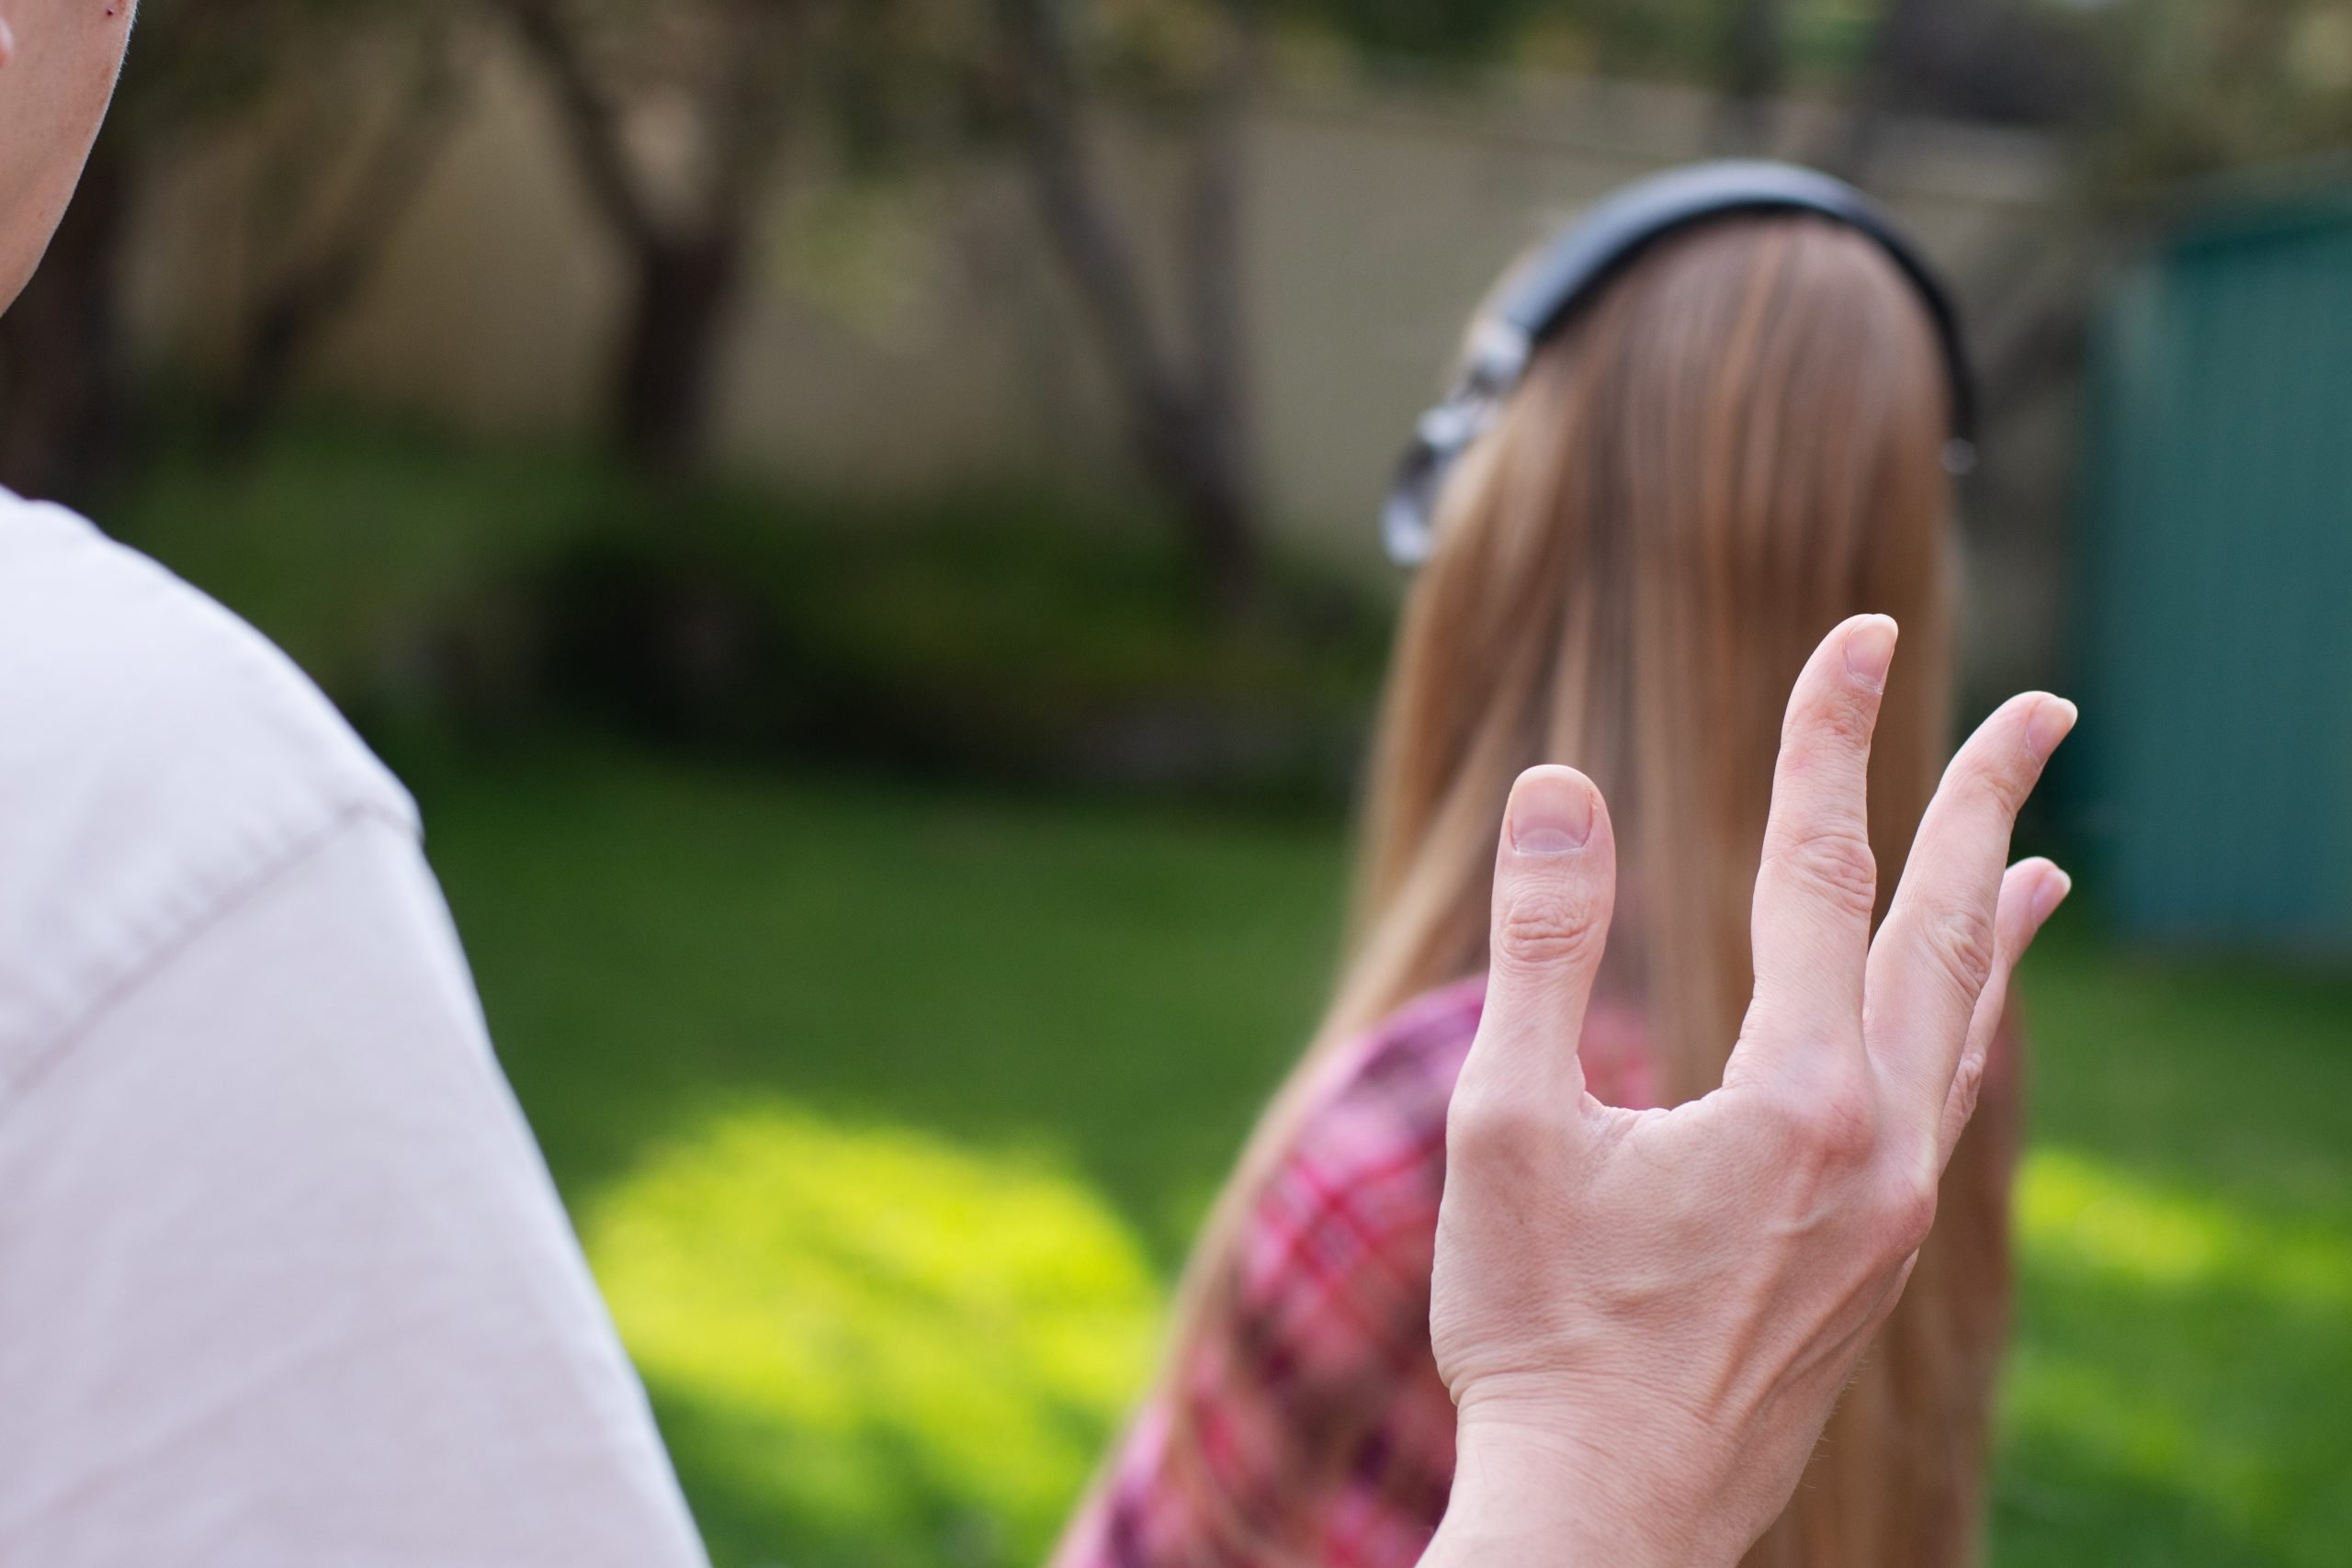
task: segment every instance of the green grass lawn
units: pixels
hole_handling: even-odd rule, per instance
[[[1262,1095],[1312,1020],[1335,940],[1344,846],[1336,826],[735,773],[583,746],[412,771],[503,1055],[652,1393],[696,1510],[720,1564],[1018,1563],[1039,1554],[1149,1365],[1160,1302],[1192,1226]],[[2352,1539],[2352,982],[2111,955],[2062,919],[2029,976],[2036,1028],[2034,1149],[2021,1190],[2024,1301],[2005,1409],[1995,1559],[2002,1564],[2336,1564]]]

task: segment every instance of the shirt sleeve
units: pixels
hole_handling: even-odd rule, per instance
[[[494,1061],[454,931],[413,837],[390,822],[361,816],[230,905],[85,1022],[0,1119],[0,1561],[59,1567],[147,1562],[172,1564],[697,1568],[706,1561],[650,1418],[525,1123]]]

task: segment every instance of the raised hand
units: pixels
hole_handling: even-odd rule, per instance
[[[1785,725],[1753,916],[1755,993],[1720,1090],[1673,1110],[1627,1112],[1587,1094],[1577,1043],[1611,914],[1615,852],[1606,808],[1589,781],[1567,768],[1533,769],[1514,788],[1498,858],[1487,1010],[1452,1105],[1431,1324],[1437,1360],[1459,1407],[1460,1460],[1453,1504],[1425,1563],[1733,1564],[1783,1507],[1852,1368],[1894,1304],[1934,1219],[1939,1179],[1972,1111],[2013,964],[2070,886],[2064,872],[2039,859],[2003,870],[2015,816],[2076,716],[2072,705],[2044,694],[2016,697],[1985,721],[1954,759],[1925,816],[1887,917],[1872,940],[1876,876],[1865,823],[1868,750],[1896,638],[1892,621],[1868,615],[1834,630],[1797,680]]]

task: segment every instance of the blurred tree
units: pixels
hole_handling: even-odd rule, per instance
[[[598,214],[630,259],[632,290],[611,391],[612,416],[623,451],[649,467],[673,470],[694,458],[703,434],[729,313],[736,303],[760,203],[769,193],[802,100],[821,83],[820,33],[851,0],[496,0],[550,80],[576,167]]]
[[[447,66],[452,0],[148,0],[116,100],[76,197],[43,265],[15,307],[0,317],[0,480],[26,492],[85,502],[120,460],[132,421],[119,337],[122,246],[130,236],[131,205],[165,160],[184,154],[193,137],[263,111],[308,104],[311,119],[295,134],[257,134],[254,145],[253,282],[229,327],[228,429],[250,434],[275,411],[304,351],[366,283],[372,263],[423,182],[449,123],[453,77]]]
[[[1999,419],[2073,383],[2099,278],[2175,207],[2185,186],[2222,173],[2322,155],[2352,144],[2352,0],[2111,0],[2096,7],[2010,0],[1885,0],[1839,136],[1817,154],[1820,162],[1867,181],[1887,121],[1896,111],[2042,128],[2059,133],[2067,151],[2069,197],[2052,205],[2054,216],[2004,240],[1972,266],[1967,282],[1979,308],[1986,410]]]
[[[1247,171],[1244,118],[1265,61],[1264,34],[1275,27],[1314,32],[1364,58],[1475,65],[1510,54],[1532,23],[1565,22],[1591,39],[1599,60],[1668,61],[1694,37],[1720,42],[1702,70],[1723,80],[1744,112],[1729,120],[1731,140],[1750,142],[1761,134],[1762,106],[1780,89],[1784,71],[1780,0],[987,0],[991,21],[983,99],[1023,158],[1046,232],[1090,320],[1117,389],[1136,463],[1168,498],[1212,600],[1231,611],[1255,592],[1263,507],[1252,449],[1241,226]],[[1103,174],[1103,121],[1114,118],[1176,144],[1183,170],[1173,245],[1160,265],[1147,265],[1132,204],[1117,200]],[[1156,305],[1151,280],[1173,276],[1173,309]]]
[[[238,310],[219,430],[232,446],[248,446],[280,410],[308,350],[361,294],[460,122],[468,78],[459,66],[461,15],[453,5],[414,0],[365,16],[339,6],[333,34],[322,37],[316,10],[330,0],[311,0],[313,42],[298,70],[281,71],[253,130],[257,152],[247,210],[249,274]]]
[[[611,396],[623,448],[653,468],[676,468],[695,457],[761,206],[795,136],[820,137],[845,168],[978,144],[1014,151],[1029,178],[1045,233],[1102,350],[1139,468],[1169,499],[1210,596],[1229,608],[1250,598],[1256,574],[1260,505],[1249,438],[1239,229],[1243,175],[1240,116],[1255,68],[1257,25],[1242,7],[1214,0],[496,0],[550,79],[577,167],[600,215],[634,262],[633,292]],[[1100,138],[1112,102],[1128,126],[1177,146],[1185,167],[1180,240],[1169,269],[1147,265],[1132,209],[1105,182]],[[1164,325],[1151,282],[1172,271],[1182,303]]]
[[[2118,6],[2100,36],[2115,90],[2090,130],[2082,170],[2114,207],[2141,207],[2164,199],[2182,182],[2255,164],[2274,164],[2339,151],[2352,141],[2352,0],[2131,0]]]
[[[1226,613],[1238,612],[1255,593],[1261,503],[1251,446],[1240,226],[1245,171],[1242,119],[1260,57],[1257,21],[1242,10],[1186,0],[1135,0],[1082,6],[1041,0],[989,0],[994,27],[986,61],[993,102],[1023,161],[1045,231],[1094,329],[1121,400],[1136,460],[1169,500],[1208,597]],[[1180,307],[1163,326],[1127,218],[1104,182],[1099,141],[1102,98],[1115,93],[1144,126],[1175,135],[1185,164],[1174,260]]]

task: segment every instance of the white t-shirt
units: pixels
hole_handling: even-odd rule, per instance
[[[260,637],[203,596],[67,513],[0,493],[0,1563],[77,1565],[461,1565],[677,1568],[705,1561],[646,1404],[491,1048],[455,932],[421,852],[413,805],[308,682]]]

